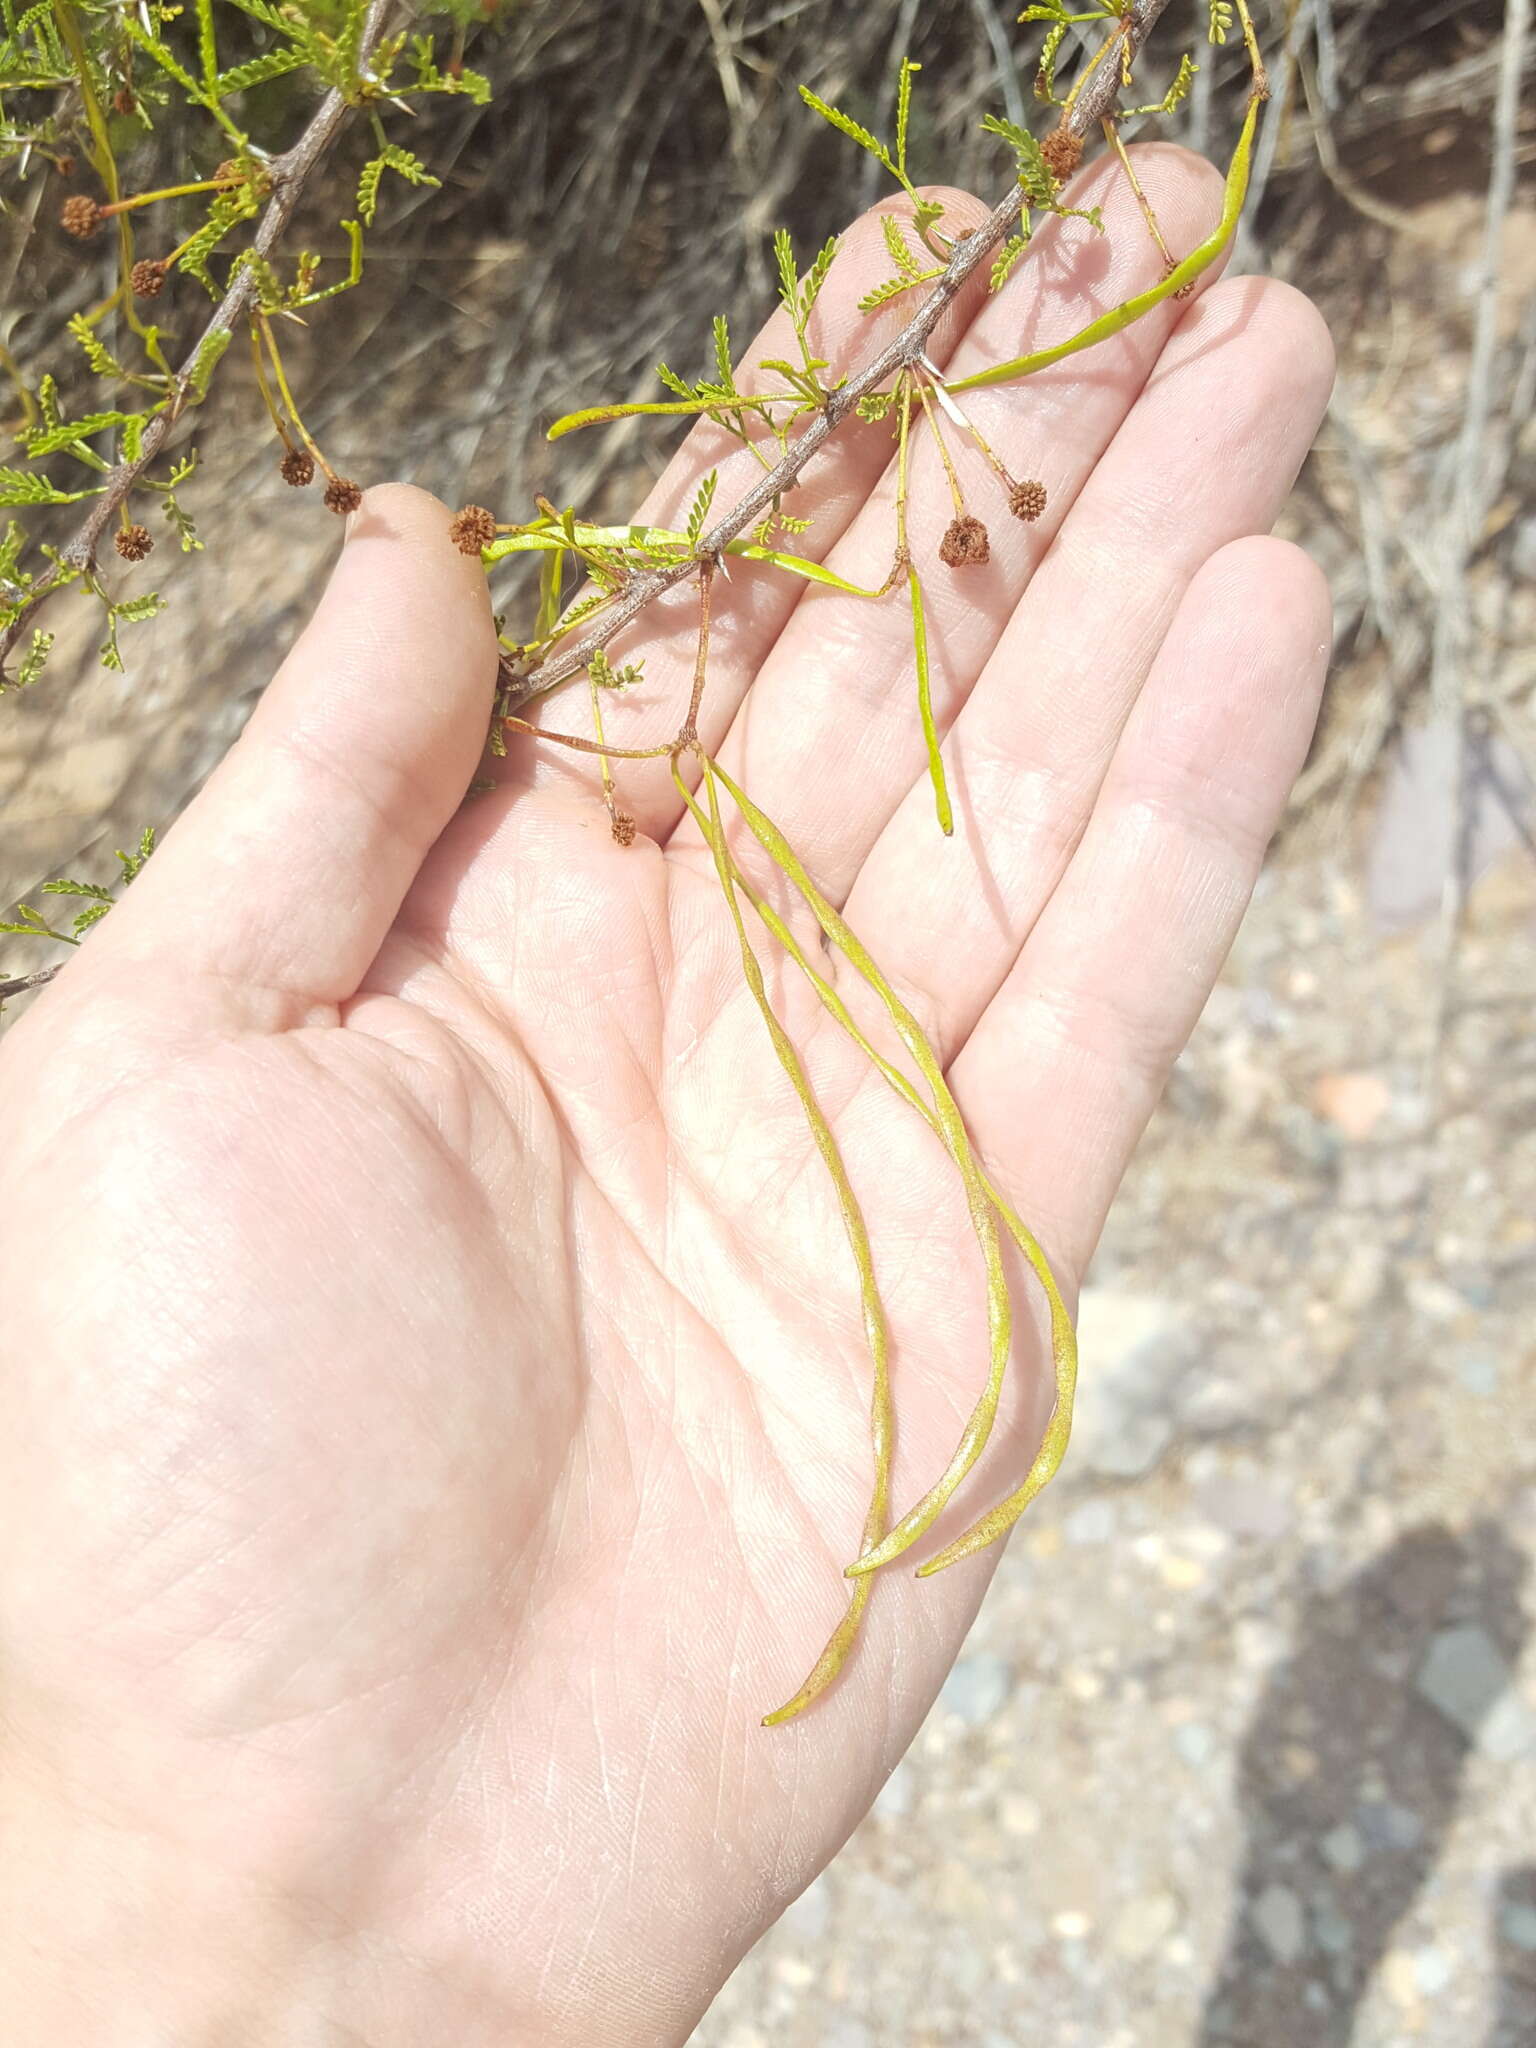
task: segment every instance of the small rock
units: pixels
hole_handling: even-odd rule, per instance
[[[1032,1837],[1040,1831],[1044,1819],[1038,1803],[1022,1794],[1007,1793],[1000,1802],[999,1817],[1001,1825],[1006,1833],[1018,1838]]]
[[[1216,1738],[1209,1726],[1198,1722],[1189,1722],[1175,1729],[1173,1736],[1174,1745],[1184,1762],[1194,1769],[1199,1769],[1209,1762],[1216,1749]]]
[[[1475,1738],[1485,1717],[1509,1684],[1510,1672],[1502,1654],[1485,1629],[1473,1623],[1444,1628],[1435,1635],[1416,1680],[1416,1690],[1445,1718],[1470,1738]]]
[[[1536,1953],[1536,1908],[1520,1903],[1504,1905],[1499,1916],[1500,1933],[1505,1941],[1527,1953]]]
[[[1494,1762],[1511,1763],[1536,1753],[1536,1712],[1512,1690],[1500,1697],[1482,1723],[1478,1739],[1478,1750]]]
[[[1206,1575],[1205,1567],[1197,1560],[1185,1556],[1171,1555],[1161,1561],[1160,1575],[1164,1583],[1174,1590],[1183,1591],[1193,1590],[1204,1582]]]
[[[1092,1930],[1092,1920],[1085,1912],[1074,1910],[1066,1910],[1053,1915],[1050,1923],[1053,1931],[1060,1940],[1083,1940]]]
[[[1354,1872],[1360,1868],[1365,1858],[1365,1845],[1357,1829],[1346,1822],[1340,1824],[1323,1837],[1320,1845],[1324,1857],[1334,1869],[1343,1872]]]
[[[1466,1391],[1480,1398],[1490,1397],[1497,1391],[1499,1380],[1499,1362],[1492,1353],[1473,1351],[1461,1354],[1453,1360],[1453,1369],[1458,1380]]]
[[[1352,1141],[1359,1142],[1370,1137],[1391,1105],[1391,1090],[1381,1076],[1371,1072],[1340,1072],[1320,1076],[1311,1093],[1315,1111]]]
[[[780,1982],[792,1989],[805,1989],[814,1982],[816,1973],[813,1966],[800,1957],[792,1956],[782,1956],[774,1963],[774,1973]]]
[[[942,1688],[939,1697],[942,1705],[969,1727],[980,1726],[994,1717],[1007,1699],[1012,1689],[1014,1675],[1011,1667],[999,1657],[985,1652],[961,1658],[953,1668]]]
[[[1378,1299],[1387,1276],[1388,1258],[1386,1246],[1372,1238],[1356,1243],[1349,1252],[1334,1289],[1335,1299],[1342,1308],[1358,1313],[1371,1306]]]
[[[1128,1901],[1116,1914],[1110,1929],[1110,1941],[1119,1954],[1131,1960],[1140,1960],[1152,1955],[1177,1925],[1179,1914],[1178,1902],[1170,1892],[1158,1891]]]
[[[1424,1824],[1420,1816],[1410,1809],[1389,1801],[1382,1800],[1363,1803],[1356,1811],[1356,1821],[1363,1839],[1369,1848],[1402,1852],[1415,1848],[1423,1838]]]
[[[1276,1960],[1282,1964],[1293,1964],[1302,1954],[1305,1944],[1305,1925],[1301,1904],[1295,1893],[1285,1886],[1272,1882],[1252,1902],[1250,1913],[1254,1926]]]
[[[1435,1996],[1449,1984],[1452,1973],[1451,1961],[1440,1948],[1425,1946],[1414,1953],[1414,1967],[1416,1983],[1421,1993],[1427,1996]]]
[[[1348,1954],[1354,1947],[1354,1931],[1350,1923],[1336,1907],[1330,1904],[1315,1905],[1312,1912],[1312,1925],[1314,1936],[1320,1948],[1330,1955],[1339,1956]]]
[[[1381,1975],[1388,1994],[1394,2004],[1401,2008],[1417,2007],[1419,1997],[1417,1971],[1414,1956],[1405,1950],[1393,1949],[1387,1953],[1382,1964]]]

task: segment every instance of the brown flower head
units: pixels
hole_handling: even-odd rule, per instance
[[[118,554],[125,560],[131,562],[141,561],[151,552],[153,541],[149,532],[143,525],[133,524],[118,529],[114,536],[114,545]]]
[[[1042,156],[1058,183],[1065,181],[1077,167],[1083,156],[1084,145],[1081,138],[1061,124],[1045,138],[1042,147]]]
[[[476,556],[493,542],[496,532],[496,519],[490,511],[478,505],[466,505],[454,515],[449,527],[449,536],[454,546],[465,555]]]
[[[948,566],[955,567],[984,564],[989,560],[990,550],[987,529],[980,520],[970,515],[961,515],[952,521],[943,536],[939,551],[941,560]]]
[[[164,259],[142,259],[135,262],[130,271],[130,283],[135,296],[154,299],[160,295],[165,285],[169,265]]]
[[[60,176],[66,179],[73,177],[76,169],[76,160],[73,154],[63,153],[55,161],[55,166]]]
[[[103,216],[102,208],[97,200],[87,194],[74,194],[65,200],[61,212],[61,223],[66,232],[76,239],[85,240],[94,236],[100,227]]]
[[[636,837],[636,822],[630,814],[621,810],[615,810],[612,815],[611,826],[613,839],[619,846],[627,848],[633,844]]]
[[[338,477],[331,480],[324,493],[324,502],[327,509],[339,515],[354,513],[362,503],[362,488],[352,480]]]
[[[306,449],[290,449],[283,457],[279,465],[279,472],[284,482],[296,488],[308,486],[312,481],[315,473],[315,461]]]
[[[216,181],[225,182],[239,182],[244,175],[238,160],[224,160],[216,168],[213,175]]]
[[[136,111],[138,103],[131,87],[125,84],[117,89],[112,98],[113,109],[120,115],[131,115]]]
[[[1027,522],[1032,522],[1038,519],[1046,508],[1048,494],[1043,484],[1036,480],[1022,480],[1012,484],[1009,491],[1009,507],[1013,516]]]

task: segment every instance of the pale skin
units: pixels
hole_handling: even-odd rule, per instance
[[[479,767],[496,657],[484,576],[448,544],[445,509],[414,489],[370,490],[315,614],[236,746],[123,900],[0,1047],[0,1500],[0,1958],[8,2046],[560,2048],[681,2044],[741,1954],[847,1839],[933,1702],[996,1564],[992,1551],[920,1583],[911,1567],[1012,1487],[1043,1421],[1043,1347],[1025,1315],[1012,1397],[985,1460],[923,1546],[878,1575],[863,1635],[835,1687],[786,1727],[758,1725],[799,1683],[841,1610],[870,1486],[867,1359],[837,1210],[749,997],[709,859],[660,762],[618,766],[641,838],[613,843],[590,761],[515,738],[496,792],[461,803]],[[1319,571],[1269,530],[1326,403],[1332,354],[1316,312],[1281,284],[1211,277],[1104,346],[968,405],[1009,468],[1049,487],[1040,524],[1012,522],[974,449],[951,442],[992,562],[949,572],[935,558],[950,499],[935,449],[918,437],[911,507],[957,831],[938,836],[918,729],[906,605],[822,594],[738,563],[721,583],[701,736],[781,827],[926,1023],[989,1170],[1076,1287],[1136,1138],[1220,968],[1313,727],[1330,631]],[[980,1269],[952,1173],[779,963],[768,976],[862,1196],[894,1328],[898,1511],[942,1468],[986,1369]],[[1119,175],[1090,168],[1074,202],[1104,201],[1108,236],[1056,228],[999,299],[975,282],[929,350],[954,377],[1065,334],[1160,272]],[[797,547],[870,584],[890,567],[889,432],[859,425],[836,438],[789,508],[816,521]],[[646,657],[646,683],[606,708],[613,743],[665,741],[687,702],[693,596],[678,592],[612,652]],[[1176,150],[1138,152],[1171,247],[1192,247],[1219,210],[1218,177]],[[868,220],[823,300],[822,352],[851,366],[874,334],[852,304],[890,265]],[[687,442],[646,509],[670,520],[716,461],[724,507],[757,467],[710,427]],[[542,707],[551,727],[583,730],[579,689]],[[949,193],[951,227],[982,210]]]

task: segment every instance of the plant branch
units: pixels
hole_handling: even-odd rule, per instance
[[[0,634],[0,674],[17,643],[47,599],[94,564],[97,547],[145,470],[154,461],[186,406],[193,370],[204,347],[218,333],[235,328],[251,307],[259,286],[254,267],[243,264],[179,369],[168,404],[147,425],[138,459],[116,465],[80,528],[61,552],[61,565],[33,589],[23,610]],[[327,153],[354,108],[339,88],[328,92],[295,145],[267,165],[272,191],[251,244],[258,257],[268,257],[286,230],[311,175]],[[358,67],[367,67],[394,0],[371,0],[359,42]]]
[[[701,538],[696,556],[637,575],[606,611],[601,622],[569,647],[551,653],[528,675],[503,674],[504,704],[510,709],[579,674],[594,654],[658,597],[698,571],[698,557],[717,558],[729,543],[769,512],[862,398],[917,362],[939,320],[967,280],[1017,223],[1025,195],[1017,183],[980,226],[956,244],[948,265],[907,327],[836,391],[776,465]],[[1098,63],[1060,124],[1072,134],[1085,139],[1113,109],[1121,85],[1121,61]],[[1133,62],[1169,0],[1134,0],[1110,40],[1124,46],[1124,66]]]
[[[26,975],[0,981],[0,1004],[14,997],[51,982],[60,971],[63,961]]]

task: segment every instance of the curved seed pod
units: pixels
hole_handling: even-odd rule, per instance
[[[1227,172],[1222,213],[1215,230],[1156,285],[1126,301],[1091,322],[1066,341],[1029,355],[975,372],[948,385],[951,394],[1025,377],[1077,352],[1117,334],[1166,298],[1177,296],[1217,259],[1235,232],[1247,191],[1254,135],[1261,98],[1250,98],[1240,136]]]
[[[812,1092],[801,1061],[771,1005],[740,909],[737,890],[744,887],[725,839],[712,763],[700,754],[709,809],[707,817],[680,777],[676,755],[672,762],[674,780],[712,852],[719,882],[737,933],[745,977],[768,1030],[776,1054],[801,1103],[817,1147],[833,1182],[859,1277],[865,1332],[873,1368],[871,1429],[874,1457],[874,1483],[862,1539],[866,1546],[879,1540],[888,1525],[894,1415],[888,1370],[889,1338],[865,1222],[830,1124]],[[782,1724],[800,1713],[831,1684],[840,1671],[854,1642],[873,1583],[866,1579],[855,1586],[843,1616],[804,1682],[788,1701],[762,1718],[765,1726]]]
[[[935,1056],[915,1017],[894,991],[861,941],[817,888],[787,840],[717,763],[712,771],[731,796],[748,827],[803,898],[830,939],[879,996],[932,1094],[936,1127],[959,1172],[986,1269],[990,1352],[988,1379],[945,1470],[931,1488],[878,1543],[845,1568],[849,1577],[873,1571],[903,1553],[931,1526],[984,1449],[994,1422],[1011,1349],[1012,1307],[992,1205],[960,1114]]]
[[[1042,1246],[983,1172],[983,1184],[1000,1219],[1039,1280],[1049,1305],[1055,1399],[1044,1437],[1024,1483],[987,1515],[917,1570],[917,1577],[927,1577],[1003,1536],[1059,1469],[1070,1439],[1078,1368],[1077,1342],[1073,1322]],[[908,1078],[869,1042],[833,985],[820,974],[782,917],[738,875],[738,890],[748,898],[763,923],[809,981],[823,1005],[897,1093],[938,1133],[938,1119]]]

